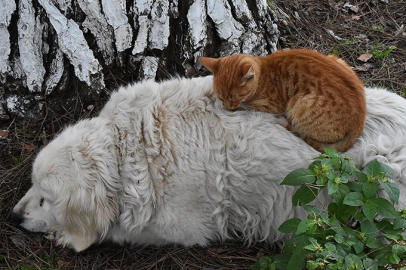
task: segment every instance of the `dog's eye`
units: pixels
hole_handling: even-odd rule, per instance
[[[42,207],[44,200],[44,198],[41,198],[40,201],[40,206]]]

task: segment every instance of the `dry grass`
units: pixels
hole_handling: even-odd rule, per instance
[[[82,104],[78,102],[78,110],[86,113],[68,112],[58,115],[50,111],[41,123],[22,123],[15,121],[0,124],[0,130],[8,130],[8,136],[0,141],[0,269],[155,269],[248,269],[258,257],[275,252],[273,250],[260,244],[248,248],[237,242],[215,245],[208,248],[194,247],[190,248],[174,247],[155,248],[151,247],[121,247],[106,243],[92,247],[81,253],[76,253],[71,250],[55,247],[53,242],[46,240],[42,234],[30,233],[13,224],[9,219],[9,212],[30,186],[30,172],[33,158],[40,148],[44,145],[67,124],[76,122],[79,118],[90,117],[95,112],[83,110]],[[346,60],[352,67],[359,67],[365,64],[357,59],[361,54],[387,50],[391,46],[397,47],[385,57],[372,57],[367,63],[367,70],[357,72],[367,85],[384,86],[397,92],[402,95],[406,94],[406,37],[395,33],[402,25],[406,26],[406,1],[395,0],[385,4],[383,0],[367,1],[351,1],[359,8],[358,12],[343,9],[344,1],[292,0],[276,0],[273,7],[279,14],[282,36],[280,47],[301,48],[310,48],[326,53],[334,53]],[[332,36],[326,30],[332,30],[341,40]]]

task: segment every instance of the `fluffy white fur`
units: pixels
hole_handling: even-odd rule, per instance
[[[121,243],[161,245],[165,244],[206,245],[213,241],[224,240],[237,237],[249,243],[265,240],[271,243],[284,239],[284,235],[277,230],[281,223],[294,216],[303,217],[304,213],[292,205],[291,200],[294,191],[292,187],[278,185],[290,171],[300,167],[306,167],[319,153],[278,124],[273,115],[249,110],[232,112],[223,110],[212,89],[212,77],[191,79],[176,79],[161,83],[148,81],[119,89],[111,98],[98,117],[82,121],[66,129],[39,153],[33,166],[32,187],[14,208],[14,213],[23,217],[22,226],[31,231],[48,232],[59,244],[71,246],[78,251],[84,250],[92,244],[104,240],[110,240]],[[400,207],[406,206],[406,101],[401,97],[382,89],[367,88],[368,115],[364,133],[357,143],[347,154],[362,166],[377,157],[397,170],[401,192]]]

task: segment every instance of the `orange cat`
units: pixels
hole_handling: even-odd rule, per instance
[[[303,49],[293,49],[289,50],[279,51],[264,57],[260,57],[238,54],[216,59],[204,57],[200,58],[201,63],[214,74],[214,90],[226,109],[235,109],[244,104],[252,108],[271,113],[282,114],[286,117],[284,126],[317,150],[322,151],[323,147],[331,147],[343,152],[351,148],[362,133],[366,117],[366,103],[364,86],[354,71],[340,58],[333,56],[328,56],[314,51]]]

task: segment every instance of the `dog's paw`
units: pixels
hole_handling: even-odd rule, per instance
[[[53,228],[51,228],[45,236],[45,238],[47,238],[49,240],[57,241],[62,237],[62,233],[60,229],[55,227]]]

